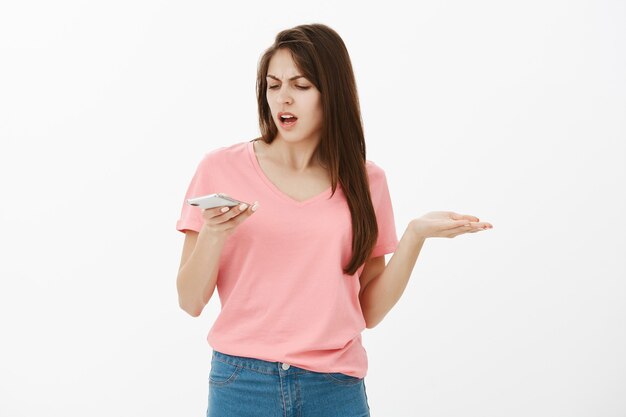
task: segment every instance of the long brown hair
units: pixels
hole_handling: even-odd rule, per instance
[[[343,267],[344,274],[354,275],[359,267],[368,259],[378,238],[378,228],[369,188],[369,182],[365,164],[366,158],[366,149],[356,84],[351,62],[346,46],[336,31],[325,25],[317,23],[301,25],[281,31],[276,35],[274,43],[265,51],[259,60],[257,74],[257,94],[261,139],[269,145],[276,137],[278,130],[273,120],[267,100],[267,72],[271,58],[280,49],[288,50],[301,73],[320,91],[323,111],[323,125],[321,131],[321,139],[317,150],[323,165],[327,167],[331,178],[333,196],[339,181],[346,196],[352,219],[352,257],[347,266]]]

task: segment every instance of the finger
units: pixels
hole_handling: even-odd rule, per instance
[[[246,208],[242,213],[247,215],[248,216],[252,215],[258,208],[259,206],[258,201],[254,201],[251,205]]]
[[[464,227],[470,223],[468,220],[463,219],[461,220],[457,220],[449,222],[446,222],[447,226],[448,227],[444,226],[442,230],[447,230],[454,229],[460,227]],[[471,226],[472,225],[468,226],[471,227]]]
[[[243,203],[238,206],[237,207],[237,211],[238,209],[239,213],[245,212],[249,207],[249,205],[245,203]]]
[[[218,211],[217,215],[212,218],[213,224],[218,225],[226,223],[233,224],[231,223],[239,224],[236,218],[241,217],[240,214],[249,214],[245,217],[249,217],[254,211],[251,206],[249,207],[245,204],[246,208],[241,208],[244,204],[236,206],[225,206],[216,208]],[[258,209],[258,203],[259,202],[255,201],[254,205],[256,204]],[[216,210],[215,209],[205,209],[208,210]]]
[[[227,221],[241,213],[239,206],[222,206],[209,209],[205,209],[205,211],[209,211],[209,210],[213,212],[212,219],[218,219],[217,224],[223,223]]]
[[[219,225],[228,221],[232,216],[232,211],[231,207],[226,206],[217,207],[204,210],[209,213],[208,217],[212,225]],[[206,218],[208,216],[203,216]]]
[[[236,217],[238,217],[240,214],[245,213],[250,210],[251,207],[247,204],[246,203],[242,203],[241,205],[235,206],[231,208],[230,213],[229,219]]]
[[[239,206],[234,206],[230,207],[228,212],[223,216],[225,216],[227,220],[229,220],[240,215],[244,210],[245,212],[245,208],[243,209],[240,207],[243,205],[237,205]]]
[[[255,211],[258,206],[257,202],[254,202],[251,206],[247,207],[244,211],[238,214],[235,218],[231,220],[235,226],[237,226],[251,216]],[[253,208],[255,205],[257,206],[253,211]]]
[[[490,224],[486,223],[482,223],[478,222],[480,223],[473,223],[471,224],[472,228],[480,230],[484,230],[492,228],[492,227]]]
[[[252,204],[247,207],[246,208],[242,213],[243,214],[245,214],[247,218],[248,217],[251,216],[258,208],[259,206],[258,201],[254,201]]]
[[[204,209],[203,208],[203,213],[208,213],[209,217],[214,217],[219,216],[229,211],[230,207],[226,206],[220,206],[216,207]]]
[[[475,233],[482,230],[483,229],[477,229],[473,230],[465,230],[457,232],[450,234],[447,235],[447,237],[452,238],[457,237],[455,236],[461,235],[467,233]]]
[[[453,213],[450,217],[454,220],[465,220],[473,222],[478,222],[479,220],[480,219],[475,216],[469,215],[462,215],[457,213]]]

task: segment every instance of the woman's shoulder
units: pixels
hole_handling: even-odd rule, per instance
[[[197,170],[203,173],[207,173],[213,170],[225,167],[232,169],[237,163],[245,160],[246,146],[248,142],[239,142],[230,145],[216,146],[206,151],[199,160],[197,164]]]
[[[206,163],[217,163],[221,161],[230,161],[234,159],[238,159],[247,152],[247,148],[249,141],[242,141],[231,144],[213,147],[205,152],[201,160]]]
[[[250,141],[242,141],[234,143],[215,147],[206,152],[205,156],[226,156],[243,152],[245,152]]]
[[[366,159],[366,169],[370,180],[374,180],[382,178],[386,177],[385,176],[385,172],[383,168],[374,162],[370,160]]]

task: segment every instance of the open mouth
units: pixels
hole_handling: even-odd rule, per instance
[[[288,117],[282,116],[279,117],[280,122],[283,127],[289,127],[295,125],[295,124],[297,121],[297,117],[291,116],[286,116]]]

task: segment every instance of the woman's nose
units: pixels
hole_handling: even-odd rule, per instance
[[[279,91],[276,98],[279,103],[288,102],[292,99],[291,98],[284,90],[280,90],[282,91]]]

